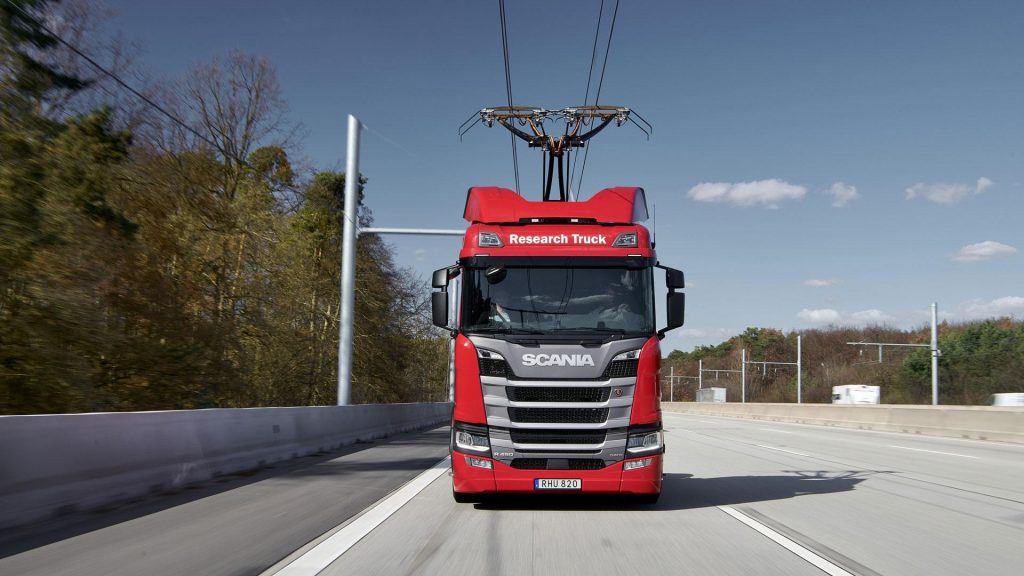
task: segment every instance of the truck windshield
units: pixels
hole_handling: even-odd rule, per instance
[[[493,267],[488,269],[472,268],[465,270],[464,283],[463,329],[468,332],[515,333],[556,333],[560,332],[637,333],[648,335],[654,332],[654,317],[651,269],[550,267],[538,268],[514,267]]]

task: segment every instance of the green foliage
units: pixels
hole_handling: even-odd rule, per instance
[[[931,359],[927,348],[886,348],[879,364],[877,347],[850,346],[847,342],[867,341],[909,344],[928,343],[929,333],[923,329],[906,331],[876,326],[858,329],[837,327],[802,331],[803,397],[804,402],[829,403],[832,386],[847,384],[872,384],[881,386],[882,403],[931,403]],[[946,404],[982,404],[992,393],[1024,391],[1024,322],[1007,319],[940,326],[940,402]],[[676,375],[697,376],[698,361],[703,360],[705,369],[740,369],[740,349],[746,348],[748,361],[794,362],[796,358],[796,333],[785,334],[773,329],[750,328],[718,346],[701,346],[690,352],[673,351],[664,359],[662,375],[672,366]],[[747,399],[756,402],[792,402],[796,400],[796,376],[794,366],[761,366],[755,363],[747,365]],[[741,386],[738,373],[722,373],[716,381],[713,374],[705,374],[705,385],[726,386],[730,399],[739,399]],[[675,398],[694,399],[695,380],[687,380],[677,384]]]
[[[200,67],[179,92],[187,110],[203,110],[194,122],[225,149],[246,157],[244,163],[183,138],[175,127],[157,127],[141,135],[114,128],[113,112],[107,108],[56,122],[43,116],[54,94],[88,87],[47,62],[55,40],[5,2],[0,6],[0,237],[0,414],[334,404],[336,395],[340,257],[345,175],[332,172],[302,174],[292,165],[288,147],[272,139],[282,108],[273,71],[263,60],[235,54],[223,65]],[[356,332],[353,366],[354,398],[359,402],[443,400],[447,389],[447,340],[434,332],[426,312],[428,288],[393,263],[391,249],[376,236],[365,236],[357,245]],[[32,14],[43,12],[46,1],[17,2]],[[364,209],[359,220],[368,225],[370,214]]]

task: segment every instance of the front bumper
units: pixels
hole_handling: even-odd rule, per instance
[[[528,470],[513,468],[496,460],[491,460],[492,470],[469,466],[465,460],[465,454],[452,452],[453,481],[454,491],[462,493],[539,493],[534,488],[534,480],[540,478],[581,478],[582,489],[570,493],[599,494],[657,494],[661,492],[663,467],[663,454],[658,454],[643,457],[652,459],[651,465],[631,470],[623,470],[624,462],[644,459],[636,458],[616,463],[599,470]]]

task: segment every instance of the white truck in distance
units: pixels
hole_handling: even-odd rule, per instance
[[[878,386],[856,384],[852,385],[833,386],[832,391],[832,404],[879,404],[880,400],[880,387]]]

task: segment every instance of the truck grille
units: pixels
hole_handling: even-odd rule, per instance
[[[521,408],[509,407],[508,412],[511,422],[526,423],[574,423],[578,424],[591,423],[604,423],[608,418],[609,408]]]
[[[507,386],[506,391],[508,399],[514,402],[604,402],[609,399],[610,388],[558,387],[525,387]]]
[[[602,379],[629,377],[636,377],[639,360],[620,360],[611,362],[602,375]]]
[[[524,444],[602,444],[606,438],[606,431],[550,430],[531,430],[509,429],[512,442]]]
[[[519,469],[548,470],[598,470],[605,467],[604,461],[600,459],[555,459],[533,458],[518,458],[511,461],[511,467]]]
[[[510,376],[510,371],[507,363],[505,360],[497,359],[492,359],[478,358],[481,377],[482,376],[488,376],[506,378]]]

